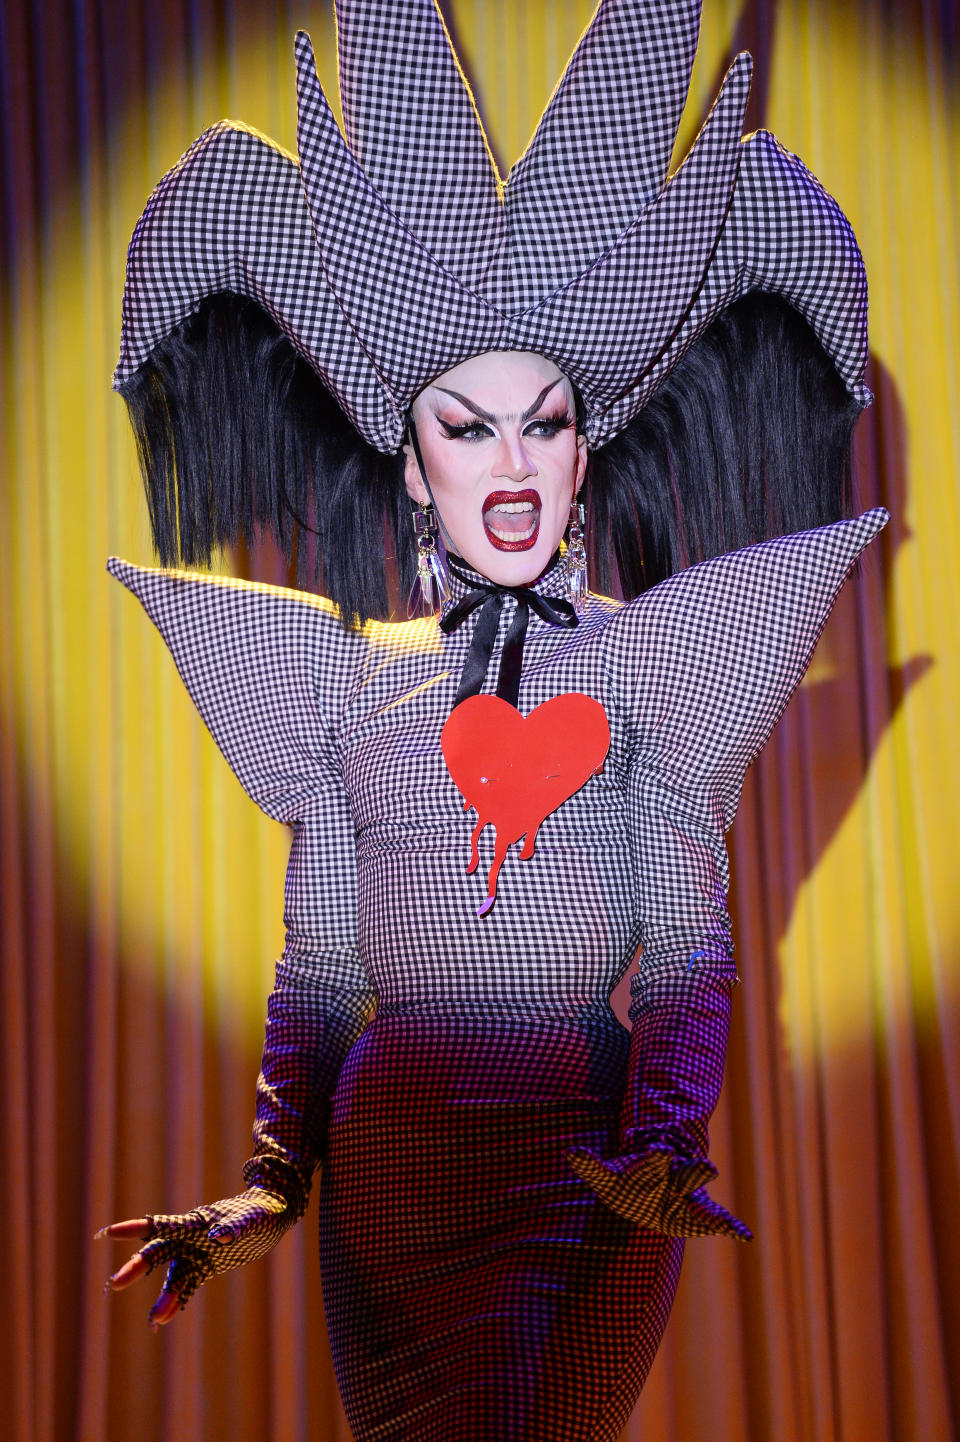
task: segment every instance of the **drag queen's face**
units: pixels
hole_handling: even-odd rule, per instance
[[[413,416],[434,503],[452,547],[472,567],[497,584],[516,585],[530,583],[546,568],[567,527],[571,501],[583,478],[586,464],[586,440],[577,435],[571,384],[550,360],[529,352],[490,352],[467,360],[436,378],[413,402]],[[406,489],[414,501],[430,502],[411,444],[404,447]]]

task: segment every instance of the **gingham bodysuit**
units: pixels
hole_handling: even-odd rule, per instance
[[[355,1439],[616,1439],[625,1425],[663,1332],[679,1272],[683,1244],[615,1217],[571,1170],[566,1153],[579,1144],[612,1156],[622,1142],[621,1105],[642,1131],[644,1097],[630,1099],[629,1036],[610,1010],[609,994],[642,946],[632,990],[635,1034],[649,1014],[673,1008],[678,1058],[685,1054],[684,999],[693,987],[733,984],[724,834],[735,813],[744,774],[799,682],[846,573],[887,517],[877,510],[857,520],[755,546],[682,572],[627,606],[594,597],[576,630],[560,630],[531,615],[524,654],[520,712],[574,690],[603,703],[612,740],[605,767],[544,821],[529,861],[513,846],[501,870],[496,906],[478,920],[493,844],[490,827],[481,835],[479,870],[467,876],[472,824],[439,750],[476,618],[445,637],[432,619],[345,632],[326,602],[291,591],[110,562],[113,573],[137,594],[163,634],[203,717],[246,789],[268,814],[295,826],[286,893],[287,943],[273,996],[302,1021],[305,1054],[290,1113],[306,1110],[303,1087],[322,1099],[320,1225],[324,1297],[338,1381]],[[484,691],[493,691],[514,601],[507,597]],[[707,1116],[719,1089],[722,1055],[698,1081]],[[560,595],[565,581],[557,566],[536,587]]]

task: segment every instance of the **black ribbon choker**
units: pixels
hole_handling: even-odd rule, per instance
[[[481,607],[457,692],[455,706],[470,696],[479,694],[486,677],[505,597],[509,595],[517,599],[516,611],[503,647],[496,694],[516,708],[518,704],[524,642],[531,608],[548,624],[570,629],[578,626],[578,618],[571,603],[563,598],[546,597],[525,586],[500,586],[487,582],[475,583],[473,578],[460,571],[448,552],[447,561],[450,571],[463,583],[472,587],[438,623],[445,634],[453,634],[474,610]]]

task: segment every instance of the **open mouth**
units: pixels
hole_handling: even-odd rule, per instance
[[[517,492],[498,491],[488,495],[483,504],[483,522],[487,538],[493,546],[502,551],[524,551],[534,547],[538,537],[541,509],[541,499],[537,491],[530,489]]]

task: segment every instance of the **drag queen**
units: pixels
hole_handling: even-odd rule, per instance
[[[286,941],[269,1006],[246,1191],[181,1215],[154,1214],[105,1229],[144,1244],[111,1280],[117,1291],[166,1264],[153,1324],[167,1324],[203,1281],[265,1253],[303,1214],[317,1167],[324,1299],[337,1377],[354,1437],[363,1439],[616,1439],[632,1410],[667,1321],[687,1236],[750,1232],[708,1193],[707,1123],[719,1093],[734,984],[725,842],[745,775],[802,676],[842,583],[886,513],[844,520],[849,432],[865,402],[865,291],[860,256],[845,217],[801,163],[764,131],[742,139],[750,57],[738,57],[684,166],[665,179],[695,49],[700,6],[603,0],[520,163],[501,182],[433,0],[342,0],[337,9],[345,140],[324,101],[306,36],[298,36],[299,164],[242,126],[208,130],[157,187],[130,243],[118,383],[137,430],[156,545],[164,563],[207,561],[214,546],[270,528],[307,580],[314,565],[328,598],[197,573],[109,563],[156,623],[205,722],[249,795],[293,832],[285,902]],[[402,586],[436,609],[402,624],[388,622],[387,556],[392,550]],[[638,954],[628,1035],[610,1010],[609,993]],[[616,579],[626,604],[590,593],[587,569]],[[413,56],[425,72],[384,97]]]

